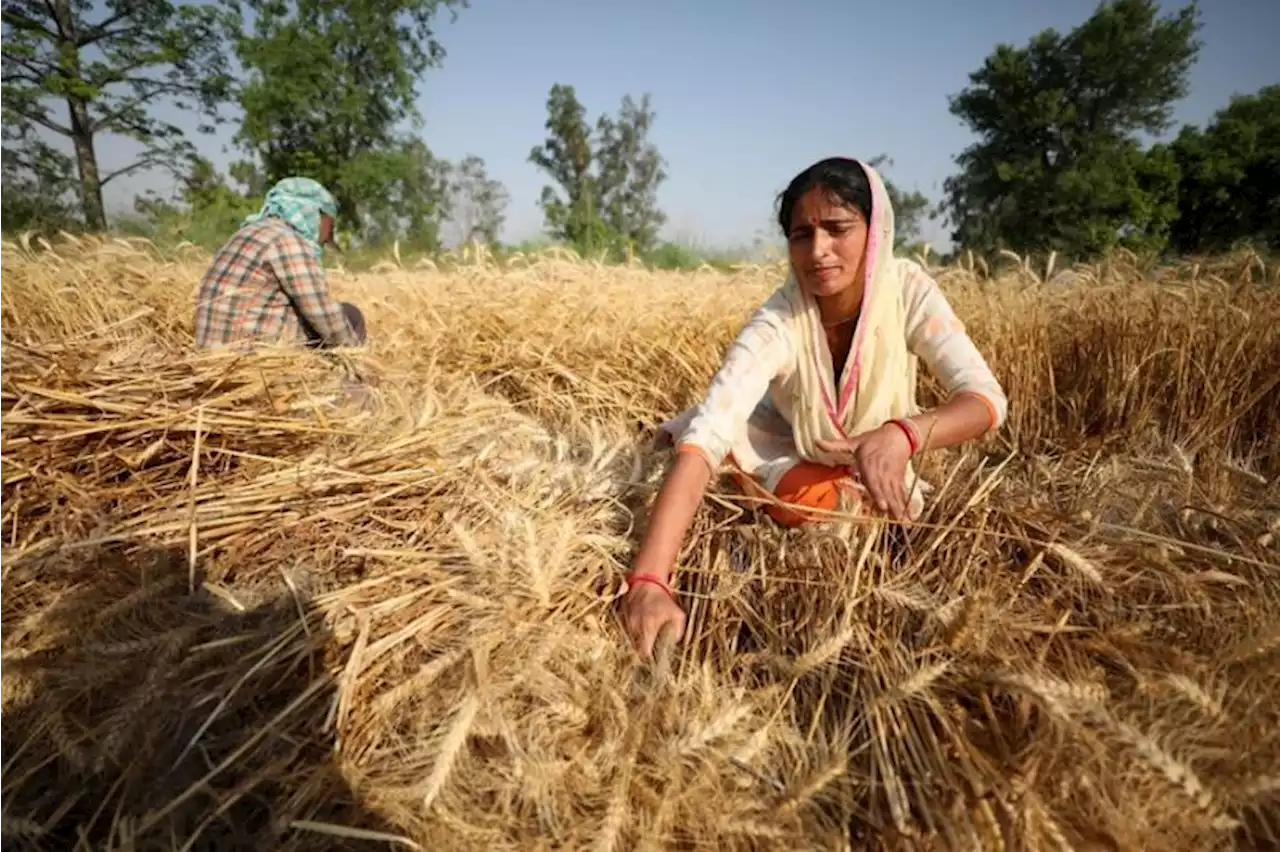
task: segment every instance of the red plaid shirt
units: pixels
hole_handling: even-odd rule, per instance
[[[339,304],[328,292],[325,270],[315,259],[311,246],[286,223],[270,217],[243,227],[216,253],[200,285],[195,307],[195,336],[198,347],[216,346],[251,340],[307,343],[311,340],[324,346],[357,345],[358,341]]]

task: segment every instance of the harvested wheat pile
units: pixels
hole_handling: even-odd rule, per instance
[[[1077,272],[1070,287],[1025,267],[993,279],[965,267],[936,271],[1013,400],[1009,427],[983,445],[925,461],[940,495],[919,525],[887,529],[854,519],[807,531],[780,532],[726,486],[705,504],[682,558],[678,582],[692,615],[687,641],[650,667],[636,662],[613,618],[613,604],[664,459],[646,449],[653,425],[697,397],[738,325],[777,281],[778,268],[660,274],[547,257],[335,276],[335,289],[366,309],[373,345],[347,362],[277,351],[238,356],[190,351],[190,301],[204,258],[124,242],[69,242],[45,251],[6,243],[3,254],[3,834],[13,848],[142,850],[382,848],[451,849],[1274,849],[1280,826],[1280,290],[1251,262],[1143,271],[1131,260]],[[352,371],[376,381],[374,405],[357,406],[342,393]]]

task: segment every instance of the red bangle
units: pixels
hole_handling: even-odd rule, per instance
[[[668,584],[656,576],[644,574],[628,574],[624,578],[628,584],[629,588],[634,588],[637,584],[647,582],[656,585],[660,588],[670,597],[673,602],[677,600],[673,591]]]
[[[910,450],[910,455],[913,456],[918,452],[919,446],[919,438],[912,424],[902,419],[893,419],[888,422],[898,427],[908,439]]]

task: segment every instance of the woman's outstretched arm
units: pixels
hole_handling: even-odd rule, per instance
[[[683,635],[685,616],[670,587],[670,579],[680,550],[706,488],[775,376],[785,367],[793,347],[773,299],[757,311],[732,344],[705,397],[685,432],[674,437],[678,447],[675,461],[657,496],[628,580],[629,589],[621,604],[624,623],[642,657],[648,657],[659,634],[666,628],[674,629],[677,639]]]
[[[665,478],[655,502],[646,532],[633,564],[633,573],[639,575],[652,575],[668,583],[681,545],[712,476],[713,471],[704,455],[687,444],[677,454],[673,467]]]
[[[629,577],[630,587],[622,603],[621,614],[627,631],[641,657],[648,660],[659,635],[668,628],[677,640],[683,637],[686,616],[670,587],[671,574],[682,543],[712,475],[712,470],[699,451],[686,451],[679,453],[658,494],[643,541],[634,561],[633,570]],[[658,582],[640,581],[638,577],[651,577]]]

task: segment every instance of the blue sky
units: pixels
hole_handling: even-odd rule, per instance
[[[773,240],[770,222],[774,197],[792,175],[823,155],[888,156],[895,162],[887,174],[905,189],[918,189],[935,201],[971,134],[948,113],[947,102],[1000,41],[1021,45],[1043,28],[1071,29],[1090,15],[1096,0],[905,0],[895,3],[828,0],[474,0],[451,24],[445,14],[438,29],[448,57],[419,86],[424,138],[437,155],[449,159],[478,154],[512,195],[503,239],[518,240],[539,235],[543,222],[536,201],[546,180],[527,160],[530,149],[544,139],[546,93],[556,81],[575,86],[592,122],[603,111],[615,113],[624,94],[650,93],[657,116],[652,137],[667,161],[668,178],[658,195],[668,219],[665,235],[719,248],[746,245],[758,234]],[[1191,77],[1191,93],[1175,110],[1178,121],[1202,124],[1235,93],[1249,93],[1280,80],[1280,56],[1274,37],[1280,30],[1280,0],[1208,0],[1203,3],[1203,47]],[[141,187],[169,191],[173,181],[151,174],[108,187],[108,207],[125,210]],[[233,130],[195,141],[221,168],[238,157],[224,148]],[[104,137],[97,148],[104,166],[118,165],[131,145]],[[932,222],[925,235],[941,249],[947,243],[945,226]]]

